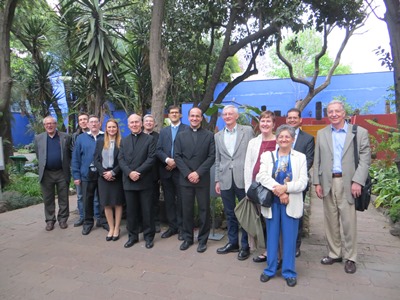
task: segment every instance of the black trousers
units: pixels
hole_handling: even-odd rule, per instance
[[[82,188],[82,194],[84,206],[84,225],[92,225],[93,227],[94,221],[94,199],[96,194],[98,199],[99,199],[98,194],[98,181],[96,180],[94,181],[83,181],[81,182]],[[100,222],[102,225],[107,224],[107,221],[105,217],[104,208],[99,203],[100,207]]]
[[[179,170],[174,170],[170,178],[165,178],[161,179],[164,195],[166,214],[168,221],[169,228],[174,231],[182,230],[182,201],[181,190],[179,184]]]
[[[194,208],[195,200],[197,200],[199,218],[200,220],[198,239],[199,243],[207,244],[208,238],[210,231],[210,186],[194,187],[181,186],[182,200],[183,224],[183,237],[185,241],[193,242],[194,238],[193,234],[194,224]]]
[[[153,206],[152,198],[153,194],[153,188],[141,190],[136,191],[134,190],[125,190],[126,209],[127,217],[127,229],[129,234],[129,238],[132,238],[138,240],[139,236],[139,228],[141,224],[142,226],[144,239],[147,241],[151,241],[154,239],[155,231],[154,213]]]

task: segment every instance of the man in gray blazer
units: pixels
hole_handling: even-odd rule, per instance
[[[368,174],[371,158],[368,134],[366,129],[358,126],[357,135],[357,142],[359,158],[358,166],[355,166],[354,149],[354,135],[351,130],[353,126],[345,121],[346,114],[343,103],[337,100],[333,100],[326,106],[330,125],[318,131],[316,144],[314,161],[313,182],[317,196],[323,200],[325,232],[329,251],[328,256],[322,258],[321,263],[325,265],[330,265],[345,259],[345,272],[351,274],[356,272],[357,250],[357,226],[356,211],[354,205],[355,200],[361,193],[361,188],[365,183]],[[341,248],[341,225],[344,238],[344,249]]]
[[[237,120],[239,117],[238,109],[232,105],[226,105],[222,112],[222,117],[225,123],[225,128],[215,134],[216,155],[215,166],[215,189],[216,193],[221,195],[224,207],[224,211],[226,216],[228,229],[228,243],[223,247],[217,249],[217,254],[226,254],[232,252],[238,252],[238,260],[246,260],[250,255],[250,250],[246,231],[242,229],[241,242],[241,247],[239,252],[239,223],[235,215],[234,211],[236,204],[236,196],[240,202],[246,196],[246,192],[244,188],[244,165],[247,148],[249,141],[254,137],[253,129],[249,126],[245,126],[237,124]]]
[[[313,164],[314,156],[315,141],[313,136],[301,130],[300,127],[302,123],[301,112],[298,108],[293,108],[288,111],[286,119],[287,124],[295,129],[295,139],[293,149],[298,151],[306,155],[307,163],[307,171],[309,172]],[[299,220],[299,227],[298,234],[296,242],[296,257],[300,256],[301,252],[300,250],[302,233],[303,231],[303,216]],[[303,202],[304,202],[308,190],[308,186],[303,192]]]
[[[36,155],[39,163],[39,180],[43,197],[46,225],[46,230],[50,231],[54,229],[54,225],[56,221],[55,210],[55,189],[57,189],[58,201],[59,208],[57,216],[57,220],[61,229],[65,229],[68,227],[67,222],[69,215],[69,204],[68,193],[69,183],[71,175],[70,171],[71,151],[70,145],[71,139],[67,133],[57,131],[57,122],[52,116],[44,117],[43,123],[45,131],[35,137],[34,143]]]

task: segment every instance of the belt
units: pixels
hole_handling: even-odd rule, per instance
[[[341,178],[342,177],[342,173],[332,173],[332,177],[335,178]]]
[[[60,169],[51,169],[45,168],[45,170],[55,172],[55,171],[59,171],[63,169],[62,168]]]

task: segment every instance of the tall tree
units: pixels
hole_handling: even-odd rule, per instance
[[[366,16],[365,9],[362,1],[353,1],[341,0],[322,2],[318,0],[307,0],[303,2],[308,4],[311,9],[308,26],[313,25],[317,31],[322,32],[323,41],[319,51],[314,56],[314,70],[311,79],[303,78],[294,74],[293,64],[283,55],[281,50],[282,34],[282,30],[279,31],[276,43],[276,52],[279,58],[287,67],[292,81],[305,85],[308,89],[307,95],[302,100],[296,102],[296,107],[302,111],[313,98],[330,84],[331,78],[340,62],[341,55],[349,40],[356,30],[363,26]],[[336,26],[345,30],[345,34],[333,63],[326,75],[324,82],[317,86],[317,80],[321,70],[321,60],[327,52],[328,46],[328,36]],[[298,44],[298,40],[293,39],[286,48],[292,52],[296,53],[301,53],[301,48]]]
[[[10,34],[16,7],[18,3],[18,0],[2,0],[0,3],[0,135],[3,139],[5,161],[8,162],[8,158],[12,153],[11,117],[10,111],[11,95],[12,82],[10,64]],[[9,177],[1,170],[1,180],[7,182]]]
[[[164,16],[166,0],[154,0],[153,4],[150,33],[150,41],[149,45],[150,51],[150,68],[152,84],[152,112],[155,118],[157,124],[163,124],[164,114],[164,109],[168,87],[170,83],[170,75],[168,69],[168,53],[162,42],[162,27]],[[160,126],[156,129],[159,131],[162,126]]]
[[[400,130],[400,0],[384,0],[386,11],[384,17],[384,21],[386,22],[388,30],[390,42],[391,51],[393,63],[394,76],[395,98],[395,103],[397,119],[397,126]]]

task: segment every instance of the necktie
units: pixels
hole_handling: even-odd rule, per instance
[[[172,140],[171,155],[173,158],[174,150],[174,143],[178,130],[178,126],[171,126]]]

